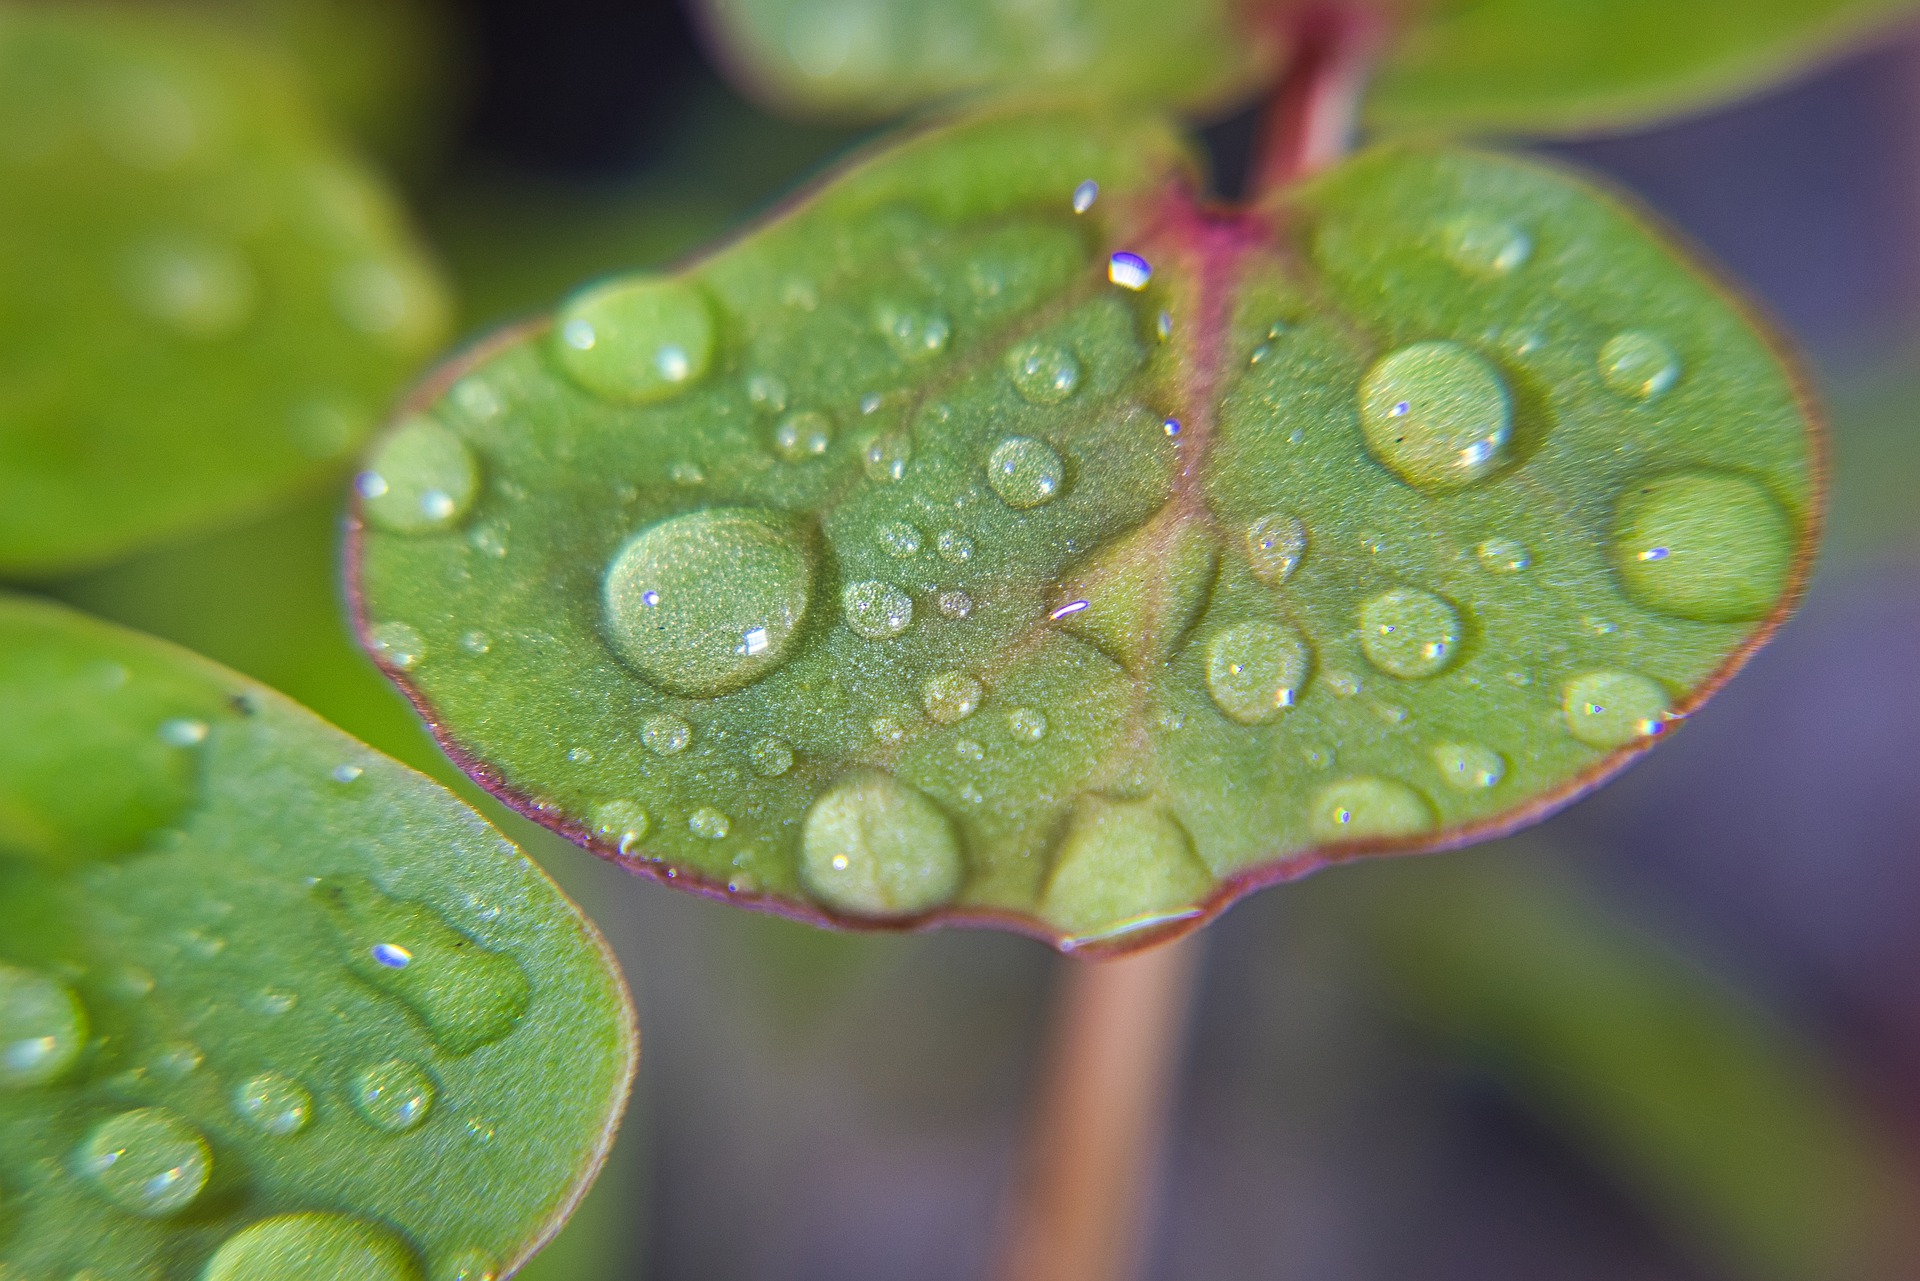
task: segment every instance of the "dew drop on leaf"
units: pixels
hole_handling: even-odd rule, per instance
[[[1277,586],[1287,581],[1295,571],[1308,546],[1309,532],[1304,522],[1297,517],[1277,512],[1258,517],[1247,529],[1245,541],[1251,569],[1256,577],[1267,584]]]
[[[1070,399],[1080,385],[1081,371],[1079,363],[1072,353],[1054,344],[1038,341],[1018,345],[1008,352],[1006,359],[1008,374],[1015,388],[1024,399],[1035,405],[1055,405]]]
[[[84,1008],[72,990],[48,976],[29,970],[0,964],[0,1089],[18,1089],[47,1084],[62,1077],[72,1067],[85,1045],[90,1027]]]
[[[895,522],[882,527],[878,535],[879,544],[887,554],[897,559],[908,559],[917,555],[921,549],[921,534],[912,525],[902,522]]]
[[[1111,255],[1108,266],[1108,277],[1111,282],[1124,288],[1135,291],[1143,290],[1151,280],[1153,269],[1146,259],[1133,252],[1121,251]]]
[[[675,715],[662,713],[648,717],[643,724],[641,736],[643,745],[651,752],[659,756],[674,756],[684,751],[692,740],[692,727],[683,719]]]
[[[1616,570],[1629,597],[1645,607],[1666,614],[1703,621],[1728,622],[1761,618],[1778,603],[1790,575],[1796,539],[1786,512],[1762,487],[1740,476],[1702,472],[1685,472],[1652,479],[1627,490],[1617,504],[1611,549]]]
[[[1178,821],[1154,801],[1116,801],[1091,796],[1077,803],[1055,857],[1040,907],[1041,915],[1077,944],[1122,934],[1193,915],[1214,884],[1212,875],[1193,853],[1190,837]]]
[[[1087,179],[1078,184],[1073,191],[1071,202],[1072,209],[1077,214],[1084,214],[1092,208],[1099,195],[1099,185],[1094,179]]]
[[[1473,792],[1492,787],[1504,777],[1507,765],[1500,753],[1480,745],[1461,743],[1443,743],[1432,748],[1432,759],[1444,782],[1458,791]]]
[[[368,630],[369,646],[378,660],[384,665],[399,671],[410,671],[419,666],[426,656],[425,642],[418,630],[408,623],[397,621],[374,623]]]
[[[561,367],[578,385],[604,398],[625,403],[648,403],[676,396],[704,376],[711,362],[715,336],[712,316],[706,301],[693,285],[674,279],[645,276],[617,280],[590,288],[568,300],[555,319],[551,346]]]
[[[631,854],[650,829],[650,816],[642,806],[630,800],[619,800],[601,803],[592,812],[592,828],[596,836],[613,844],[623,856]]]
[[[1530,550],[1523,544],[1510,538],[1496,537],[1481,542],[1474,551],[1480,565],[1490,573],[1505,575],[1523,572],[1531,566],[1532,560]]]
[[[874,324],[897,356],[910,363],[925,361],[944,352],[951,338],[951,326],[947,317],[937,311],[882,303],[874,311]]]
[[[979,681],[964,672],[949,671],[930,678],[923,684],[921,692],[922,705],[929,718],[940,724],[947,725],[955,724],[969,717],[979,706],[982,696],[982,688]]]
[[[211,1173],[212,1158],[202,1134],[189,1123],[166,1108],[143,1108],[118,1114],[99,1123],[84,1141],[75,1159],[76,1167],[104,1198],[125,1211],[144,1217],[165,1217],[183,1211],[199,1197]]]
[[[783,380],[773,374],[757,373],[749,376],[746,381],[746,390],[749,401],[757,410],[770,415],[781,413],[787,408],[789,396],[788,386]]]
[[[309,1091],[297,1081],[280,1073],[268,1072],[248,1078],[234,1090],[233,1105],[236,1114],[261,1133],[276,1137],[296,1135],[307,1127],[313,1113],[313,1100]]]
[[[706,840],[724,839],[731,831],[731,821],[725,813],[711,806],[698,807],[689,817],[688,828],[693,836]]]
[[[773,431],[774,448],[781,458],[789,462],[802,462],[823,456],[831,445],[833,433],[832,421],[824,414],[816,411],[802,411],[788,416],[780,421]]]
[[[1671,703],[1664,689],[1654,680],[1632,673],[1605,670],[1586,673],[1568,682],[1564,690],[1563,709],[1568,729],[1578,741],[1603,749],[1623,747],[1663,732],[1667,722]]]
[[[1526,264],[1533,252],[1532,238],[1516,224],[1503,220],[1469,215],[1450,224],[1445,232],[1445,250],[1449,259],[1464,272],[1483,277],[1507,276]]]
[[[499,1272],[491,1257],[482,1251],[470,1249],[460,1251],[451,1257],[444,1266],[436,1270],[433,1281],[498,1281]]]
[[[1433,813],[1426,799],[1413,789],[1398,781],[1368,776],[1353,776],[1330,783],[1317,792],[1311,804],[1310,825],[1317,837],[1331,842],[1409,836],[1427,831],[1433,825]]]
[[[1008,732],[1016,742],[1028,744],[1038,743],[1045,737],[1048,729],[1047,719],[1041,712],[1029,707],[1018,707],[1008,713]]]
[[[390,1133],[399,1133],[415,1129],[427,1119],[436,1097],[435,1085],[425,1071],[415,1064],[404,1060],[394,1059],[369,1066],[356,1073],[351,1083],[350,1096],[355,1111],[374,1128]]]
[[[1679,361],[1669,345],[1656,336],[1644,331],[1630,330],[1616,335],[1605,344],[1600,353],[1598,363],[1602,378],[1610,390],[1625,398],[1644,401],[1655,399],[1676,384],[1681,372]]]
[[[1430,592],[1411,588],[1396,588],[1369,598],[1359,609],[1360,641],[1368,660],[1383,672],[1404,679],[1426,678],[1441,672],[1453,659],[1460,643],[1462,626],[1459,614],[1451,604]]]
[[[708,698],[747,686],[783,662],[807,610],[814,571],[811,550],[776,516],[747,509],[709,508],[673,517],[642,529],[620,548],[607,572],[603,588],[606,632],[620,658],[654,684],[689,697]]]
[[[1050,502],[1057,496],[1064,478],[1064,465],[1058,453],[1044,441],[1026,437],[1007,437],[995,446],[988,459],[987,479],[994,493],[1009,507],[1019,510],[1033,509]]]
[[[199,1281],[378,1281],[422,1281],[414,1250],[387,1229],[344,1215],[310,1212],[277,1216],[255,1222],[226,1240],[208,1262]]]
[[[794,753],[790,745],[778,738],[763,738],[756,741],[749,750],[749,762],[754,771],[762,777],[772,778],[783,776],[793,767]]]
[[[850,584],[843,590],[842,613],[849,628],[868,640],[882,640],[898,636],[910,625],[913,614],[913,600],[902,590],[890,584],[876,580],[862,580]]]
[[[1307,641],[1296,629],[1283,624],[1253,620],[1229,626],[1215,632],[1208,643],[1206,681],[1210,697],[1222,713],[1243,726],[1272,722],[1295,704],[1309,669],[1311,654]]]
[[[912,439],[907,433],[898,431],[885,434],[870,441],[864,452],[863,461],[865,472],[869,479],[881,484],[897,483],[904,478],[913,453]],[[878,397],[872,399],[877,410]],[[871,412],[863,406],[863,412]]]
[[[810,807],[803,824],[800,876],[812,897],[835,910],[856,916],[891,917],[917,915],[947,902],[959,891],[964,869],[958,841],[950,821],[929,798],[888,775],[875,771],[859,771],[840,780]]]
[[[470,510],[479,488],[479,469],[471,450],[455,433],[431,417],[414,414],[378,445],[367,468],[355,480],[366,519],[383,529],[402,534],[425,534],[456,526]]]
[[[239,330],[254,314],[258,292],[255,273],[237,249],[208,241],[168,241],[148,245],[132,256],[126,275],[130,298],[139,309],[189,337],[204,339],[223,337]]]
[[[941,558],[951,564],[961,564],[970,560],[974,553],[974,545],[969,538],[955,530],[946,530],[939,535],[936,544],[937,551]]]
[[[181,748],[194,747],[204,742],[211,729],[206,721],[195,718],[174,718],[162,723],[159,729],[159,738],[170,746]]]
[[[1502,463],[1513,427],[1509,394],[1498,372],[1477,354],[1453,342],[1427,342],[1399,348],[1376,362],[1365,375],[1360,390],[1361,424],[1371,452],[1406,482],[1420,488],[1435,489],[1465,485],[1489,475]]]

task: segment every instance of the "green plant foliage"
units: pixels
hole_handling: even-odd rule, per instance
[[[705,0],[710,30],[743,84],[791,111],[884,114],[977,91],[1020,94],[1084,92],[1184,106],[1218,105],[1259,88],[1276,73],[1291,32],[1342,7],[1355,25],[1370,22],[1383,31],[1381,56],[1364,113],[1377,130],[1557,134],[1627,126],[1728,100],[1781,79],[1914,11],[1913,0],[1383,0],[1335,7],[1280,0],[1201,0],[1176,4],[1115,0],[1020,6],[989,1],[929,6],[914,0]]]
[[[20,597],[0,598],[0,715],[10,729],[0,763],[0,1171],[0,1276],[88,1275],[236,1281],[393,1281],[502,1275],[556,1229],[603,1158],[635,1067],[634,1027],[619,975],[596,932],[531,863],[451,795],[260,686],[162,643]]]
[[[1192,164],[1162,125],[1112,112],[990,116],[925,134],[859,165],[788,214],[677,276],[616,279],[460,360],[428,385],[368,464],[356,551],[363,639],[480,779],[535,818],[641,870],[755,903],[850,924],[989,917],[1071,945],[1127,945],[1217,908],[1239,891],[1346,856],[1457,844],[1527,820],[1610,773],[1702,701],[1795,597],[1817,517],[1811,438],[1790,372],[1746,317],[1630,212],[1555,169],[1489,154],[1414,147],[1372,151],[1253,212],[1207,215],[1192,203]],[[463,443],[463,459],[407,448],[424,424]],[[429,468],[388,475],[393,459],[431,458]],[[381,501],[397,491],[421,496],[396,516]]]
[[[1527,866],[1451,860],[1397,873],[1356,900],[1392,991],[1411,1015],[1591,1153],[1680,1237],[1731,1275],[1770,1281],[1912,1275],[1915,1240],[1900,1225],[1913,1191],[1894,1154],[1877,1142],[1848,1090],[1790,1033],[1684,959],[1602,913],[1577,888],[1534,871],[1539,850],[1525,850]]]
[[[162,15],[0,5],[0,572],[39,572],[111,557],[141,543],[260,507],[334,469],[360,442],[397,384],[444,336],[445,308],[440,287],[379,185],[328,137],[274,60],[197,23]]]

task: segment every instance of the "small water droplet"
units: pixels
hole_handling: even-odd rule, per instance
[[[491,420],[502,412],[504,405],[499,396],[490,385],[477,376],[469,376],[456,383],[450,394],[455,405],[471,417],[482,422]]]
[[[366,1067],[356,1074],[351,1084],[350,1098],[356,1112],[374,1128],[391,1134],[413,1130],[427,1119],[437,1095],[433,1080],[418,1065],[404,1060],[394,1059]]]
[[[347,265],[334,274],[331,293],[336,312],[349,326],[363,333],[414,344],[433,327],[436,310],[433,288],[411,265],[394,261],[367,260]]]
[[[1680,377],[1681,369],[1678,359],[1670,347],[1658,337],[1644,331],[1630,330],[1616,335],[1602,347],[1598,362],[1600,373],[1608,388],[1623,398],[1646,401],[1655,399],[1673,387]]]
[[[368,466],[355,480],[363,512],[372,524],[390,532],[419,535],[450,529],[468,513],[479,491],[479,467],[472,452],[460,437],[432,417],[413,414],[377,445]]]
[[[176,1214],[193,1203],[207,1184],[213,1160],[201,1133],[178,1115],[164,1108],[142,1108],[112,1116],[95,1127],[76,1154],[75,1165],[106,1199],[123,1210],[142,1217],[157,1218]]]
[[[171,746],[182,748],[192,747],[204,742],[209,732],[209,725],[203,720],[188,718],[175,718],[162,723],[158,730],[161,740]]]
[[[969,717],[978,707],[984,694],[979,681],[964,672],[950,671],[929,678],[923,685],[921,691],[922,706],[931,719],[943,725],[955,724]]]
[[[270,1217],[253,1223],[227,1239],[208,1262],[198,1281],[374,1281],[419,1281],[420,1274],[413,1249],[386,1229],[345,1215],[307,1212]]]
[[[1108,266],[1108,277],[1111,282],[1124,288],[1135,291],[1143,290],[1152,278],[1153,270],[1148,261],[1136,253],[1121,251],[1111,255]]]
[[[1078,361],[1070,351],[1053,344],[1036,341],[1017,345],[1007,353],[1006,366],[1011,381],[1022,398],[1036,405],[1059,404],[1071,398],[1080,385],[1081,369]]]
[[[391,969],[403,969],[412,963],[412,953],[403,947],[395,944],[382,942],[374,945],[370,950],[370,954],[376,963]]]
[[[78,997],[65,985],[34,971],[0,964],[0,1089],[18,1089],[48,1084],[65,1075],[85,1048],[90,1025]]]
[[[1231,625],[1215,633],[1207,645],[1207,686],[1212,700],[1225,715],[1244,726],[1272,722],[1296,702],[1310,666],[1311,653],[1305,638],[1294,628],[1273,622],[1253,621]]]
[[[650,828],[650,817],[643,807],[631,800],[617,800],[599,804],[592,812],[592,826],[594,835],[615,845],[621,855],[632,855]]]
[[[1626,746],[1663,733],[1670,718],[1670,702],[1664,689],[1655,681],[1633,673],[1603,670],[1583,674],[1566,683],[1562,705],[1568,729],[1577,740],[1594,747],[1610,749]]]
[[[125,966],[114,971],[108,981],[109,992],[116,998],[126,1001],[143,1000],[154,991],[156,984],[154,977],[148,970],[137,966]],[[7,1004],[5,976],[0,973],[0,1087],[5,1085],[7,1068],[11,1066],[7,1049],[10,1039],[6,1034],[7,1018],[5,1010]]]
[[[182,1080],[196,1072],[204,1062],[204,1054],[198,1046],[186,1041],[170,1041],[158,1047],[148,1061],[148,1070],[155,1076],[170,1080]]]
[[[364,772],[363,767],[350,763],[343,763],[334,767],[330,772],[330,776],[335,783],[346,784],[354,782],[362,776]]]
[[[489,653],[492,647],[492,640],[487,632],[476,630],[469,630],[462,634],[459,641],[462,650],[476,657]]]
[[[1399,348],[1372,365],[1359,388],[1362,428],[1373,455],[1407,482],[1421,488],[1451,488],[1487,477],[1502,464],[1512,431],[1512,408],[1507,389],[1498,372],[1480,356],[1455,342],[1427,342]]]
[[[977,742],[970,739],[959,739],[954,742],[954,753],[961,759],[975,763],[982,762],[985,758],[985,749]]]
[[[783,776],[793,767],[794,753],[790,745],[778,738],[763,738],[756,741],[749,750],[749,761],[755,772],[763,777],[773,778]]]
[[[654,754],[665,757],[677,755],[687,748],[692,739],[692,727],[683,719],[675,715],[662,713],[651,716],[643,723],[641,738],[645,747]]]
[[[504,520],[493,520],[477,525],[468,535],[469,544],[476,550],[495,559],[504,559],[509,553],[509,523]]]
[[[1506,764],[1500,753],[1480,745],[1461,743],[1444,743],[1434,747],[1431,754],[1436,768],[1445,782],[1452,788],[1465,792],[1484,790],[1497,784],[1505,776]]]
[[[636,276],[590,287],[566,302],[556,318],[553,350],[560,366],[577,384],[604,398],[629,403],[646,403],[676,396],[705,375],[715,346],[714,322],[706,301],[693,283],[655,276]]]
[[[443,1268],[436,1270],[433,1281],[498,1281],[500,1274],[491,1257],[482,1251],[469,1249],[456,1253]]]
[[[787,408],[789,392],[786,382],[773,374],[757,373],[749,376],[745,382],[748,399],[755,409],[768,414],[779,414]]]
[[[988,457],[987,476],[989,486],[1006,505],[1017,510],[1027,510],[1047,504],[1058,495],[1064,478],[1064,465],[1058,453],[1046,442],[1026,437],[1008,437],[999,442]]]
[[[1658,612],[1699,621],[1732,622],[1761,618],[1776,607],[1787,588],[1796,547],[1791,521],[1779,504],[1762,486],[1741,476],[1705,472],[1680,472],[1647,480],[1626,490],[1617,504],[1611,544],[1612,559],[1625,591],[1636,603]]]
[[[1281,512],[1273,512],[1256,519],[1247,529],[1245,539],[1251,569],[1255,576],[1267,584],[1276,586],[1285,583],[1296,570],[1308,546],[1309,532],[1304,522],[1297,517]]]
[[[1353,776],[1330,783],[1317,792],[1310,806],[1310,826],[1315,836],[1324,841],[1349,841],[1405,837],[1425,832],[1433,826],[1433,813],[1426,799],[1413,789],[1398,781],[1368,776]]]
[[[276,1072],[267,1072],[249,1078],[236,1088],[233,1095],[233,1105],[235,1113],[262,1133],[276,1137],[292,1136],[306,1128],[313,1113],[313,1100],[309,1091],[297,1081]]]
[[[1047,719],[1041,712],[1029,707],[1018,707],[1009,712],[1007,721],[1009,733],[1016,741],[1029,744],[1038,743],[1045,737],[1048,729]]]
[[[1403,679],[1420,679],[1440,673],[1455,659],[1463,629],[1458,611],[1445,600],[1429,592],[1412,588],[1396,588],[1372,597],[1359,610],[1360,641],[1367,658],[1380,670]]]
[[[818,308],[820,299],[817,288],[809,281],[802,278],[791,278],[784,283],[782,291],[782,302],[787,306],[797,310],[810,312]]]
[[[905,731],[898,721],[890,717],[874,717],[869,724],[869,729],[874,738],[882,743],[895,744],[904,741]]]
[[[1525,265],[1532,256],[1533,244],[1531,237],[1516,224],[1503,220],[1478,216],[1469,216],[1457,220],[1448,226],[1445,236],[1445,250],[1449,259],[1462,271],[1482,277],[1496,277],[1508,275]]]
[[[1179,419],[1169,417],[1164,420],[1163,429],[1166,435],[1171,438],[1181,436],[1183,429],[1183,424]]]
[[[956,621],[965,620],[971,615],[975,603],[966,592],[957,590],[942,591],[937,598],[938,608],[943,616]]]
[[[273,1018],[286,1014],[298,1005],[298,993],[281,989],[267,988],[259,993],[254,1003],[256,1009],[263,1014]]]
[[[1163,310],[1158,313],[1155,325],[1155,332],[1159,342],[1166,343],[1170,338],[1173,331],[1173,319],[1170,312]]]
[[[897,483],[904,478],[913,453],[911,437],[904,431],[889,432],[870,442],[863,454],[864,470],[869,479],[881,484]]]
[[[974,546],[969,538],[955,530],[945,530],[938,536],[936,547],[941,558],[952,564],[960,564],[969,561],[974,553]]]
[[[800,876],[810,894],[833,909],[853,915],[884,918],[917,915],[948,901],[958,892],[965,869],[956,834],[947,817],[925,795],[878,771],[858,771],[840,780],[810,807],[803,825]]]
[[[912,364],[930,359],[945,351],[951,338],[951,324],[939,311],[883,303],[874,310],[874,324],[898,357]]]
[[[1498,537],[1482,541],[1474,551],[1479,562],[1488,572],[1502,575],[1523,572],[1531,566],[1531,555],[1526,546],[1513,539]]]
[[[830,447],[833,434],[833,423],[825,414],[815,411],[801,411],[787,416],[778,423],[773,432],[774,449],[787,462],[803,462],[823,456]]]
[[[718,809],[708,806],[702,806],[693,811],[688,820],[688,829],[693,836],[707,840],[717,840],[725,838],[729,833],[731,825],[729,817]]]
[[[891,556],[898,559],[906,559],[916,556],[921,548],[921,534],[912,525],[901,522],[894,522],[882,527],[878,536],[881,547]]]
[[[849,629],[870,640],[882,640],[897,636],[907,629],[912,620],[913,604],[909,595],[893,585],[875,580],[865,580],[849,584],[843,591],[843,616]]]
[[[242,253],[233,247],[205,241],[173,240],[146,245],[130,256],[125,282],[132,302],[143,312],[193,339],[221,338],[239,331],[254,314],[259,292],[256,274]]]
[[[1083,214],[1092,208],[1099,195],[1099,185],[1094,179],[1085,179],[1077,185],[1072,195],[1072,209],[1077,214]]]
[[[368,630],[369,647],[377,661],[390,668],[400,671],[412,671],[424,660],[426,652],[424,639],[416,628],[404,622],[390,621],[371,625]]]

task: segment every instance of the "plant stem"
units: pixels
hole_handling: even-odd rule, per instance
[[[1293,23],[1293,56],[1288,70],[1270,104],[1265,119],[1254,192],[1260,195],[1279,189],[1342,158],[1351,148],[1359,101],[1381,33],[1379,20],[1354,9],[1330,6],[1301,14]]]
[[[1161,1160],[1201,946],[1199,933],[1112,961],[1064,960],[1051,1043],[1009,1231],[994,1275],[1001,1281],[1136,1281],[1148,1241],[1148,1205]]]

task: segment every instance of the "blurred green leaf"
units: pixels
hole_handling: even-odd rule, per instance
[[[552,321],[502,336],[435,375],[368,461],[355,556],[366,644],[485,784],[538,821],[648,874],[836,924],[984,917],[1071,945],[1127,946],[1219,907],[1247,886],[1358,853],[1458,843],[1539,814],[1616,769],[1714,688],[1794,597],[1815,501],[1808,427],[1792,376],[1751,321],[1633,215],[1559,171],[1493,155],[1412,148],[1375,150],[1253,212],[1215,216],[1196,207],[1188,153],[1157,118],[1069,111],[987,116],[925,133],[865,159],[778,218],[678,275],[621,277],[575,295]]]
[[[446,311],[439,284],[379,184],[329,139],[275,60],[200,23],[157,14],[10,5],[0,9],[0,573],[39,573],[107,559],[139,545],[269,506],[292,490],[336,471],[381,412],[395,385],[445,337]]]
[[[1920,544],[1920,514],[1913,497],[1920,492],[1920,367],[1920,356],[1909,350],[1881,371],[1843,383],[1835,392],[1830,439],[1832,500],[1828,560],[1835,563],[1869,558],[1894,549],[1912,549]]]
[[[474,1276],[515,1266],[564,1219],[603,1157],[633,1072],[635,1043],[623,985],[596,932],[525,858],[444,791],[263,688],[183,652],[42,602],[0,599],[0,695],[9,723],[42,730],[0,753],[0,814],[26,792],[48,821],[7,832],[15,858],[0,861],[0,1146],[9,1217],[0,1262],[32,1276],[77,1266],[107,1275],[264,1281],[404,1278]],[[139,815],[164,826],[110,846],[84,845],[85,798],[157,791],[167,804]]]

